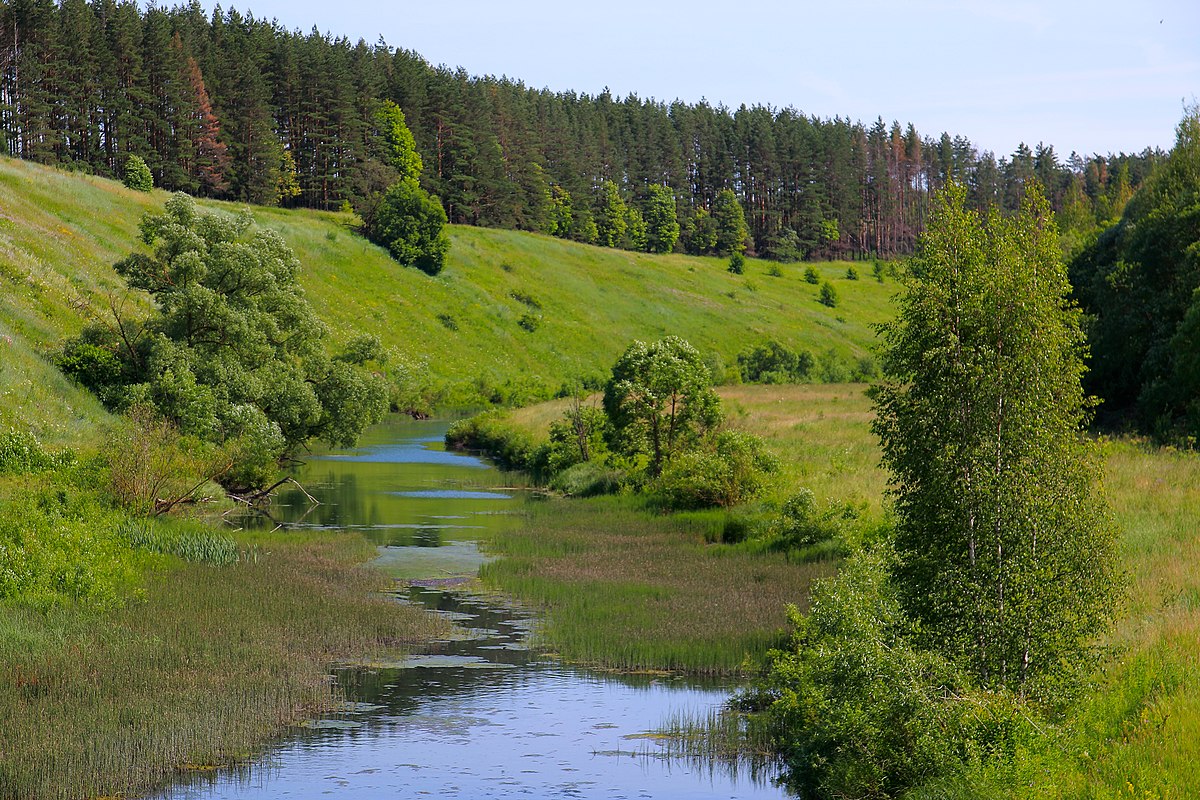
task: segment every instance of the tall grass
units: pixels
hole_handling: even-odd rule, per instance
[[[244,759],[286,726],[331,705],[336,698],[329,680],[328,664],[445,634],[445,623],[425,613],[375,597],[382,577],[354,565],[374,552],[359,536],[244,538],[242,545],[259,547],[264,556],[219,567],[196,562],[152,576],[137,601],[99,616],[64,607],[38,611],[17,604],[0,608],[0,797],[28,799],[133,795],[148,792],[168,780],[181,768],[225,764]]]
[[[483,567],[484,581],[542,609],[545,616],[541,642],[568,660],[618,670],[674,670],[705,674],[734,674],[744,669],[777,642],[786,624],[784,609],[787,602],[805,606],[811,581],[832,571],[830,563],[793,565],[781,554],[756,554],[740,548],[710,544],[698,529],[675,518],[650,515],[629,497],[550,501],[535,507],[526,525],[498,534],[492,545],[506,557]]]

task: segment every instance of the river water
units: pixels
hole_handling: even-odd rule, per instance
[[[339,798],[776,798],[788,796],[762,775],[666,758],[650,733],[675,713],[703,713],[722,704],[729,688],[677,679],[610,675],[574,668],[543,657],[528,646],[537,622],[529,612],[455,589],[460,579],[474,574],[486,559],[476,544],[502,526],[520,524],[524,493],[500,486],[501,475],[479,459],[442,450],[443,424],[393,421],[370,430],[358,450],[315,456],[296,472],[298,481],[322,503],[314,507],[299,490],[284,492],[272,510],[284,536],[293,527],[362,531],[380,548],[379,565],[396,576],[396,602],[420,603],[457,623],[457,636],[400,661],[337,669],[331,677],[344,688],[348,703],[339,713],[309,721],[256,762],[233,770],[198,775],[157,796],[165,800],[334,797]]]

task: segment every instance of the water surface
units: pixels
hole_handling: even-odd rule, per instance
[[[607,675],[574,668],[539,655],[527,646],[538,621],[528,611],[447,588],[473,574],[488,557],[477,545],[490,531],[520,523],[524,493],[501,487],[501,475],[478,459],[441,449],[443,426],[433,423],[393,422],[371,430],[359,450],[313,457],[295,473],[299,483],[322,503],[314,507],[298,488],[285,492],[271,511],[282,536],[292,527],[361,530],[380,548],[379,565],[397,577],[396,602],[422,604],[459,625],[459,635],[404,659],[336,670],[333,677],[344,689],[349,703],[338,713],[310,721],[256,763],[236,770],[201,775],[158,796],[179,799],[311,797],[368,798],[447,797],[478,798],[771,798],[787,796],[780,789],[749,775],[664,759],[650,733],[675,712],[702,712],[720,705],[728,695],[727,687],[660,677]]]

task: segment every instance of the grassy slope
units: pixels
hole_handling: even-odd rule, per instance
[[[732,363],[739,350],[770,337],[821,354],[832,348],[844,362],[863,355],[873,336],[870,325],[887,316],[892,285],[844,280],[846,264],[818,264],[818,272],[836,283],[843,302],[837,310],[817,303],[817,287],[803,281],[801,267],[783,266],[783,277],[770,277],[763,262],[749,261],[746,276],[731,276],[720,259],[643,255],[586,246],[532,234],[460,227],[450,229],[452,245],[446,270],[436,278],[397,265],[384,252],[350,232],[348,215],[260,208],[254,211],[259,223],[280,231],[301,258],[303,283],[316,310],[340,342],[364,331],[376,334],[409,367],[427,366],[434,384],[499,385],[510,379],[553,391],[567,380],[602,375],[632,339],[677,334]],[[29,163],[0,158],[0,359],[0,396],[15,401],[0,404],[0,424],[30,427],[50,440],[70,441],[104,415],[91,399],[73,389],[36,357],[84,324],[76,305],[83,298],[102,311],[121,286],[110,265],[138,246],[136,225],[145,212],[160,209],[166,195],[134,193],[111,181],[71,174]],[[517,324],[524,313],[541,317],[539,328],[530,333]],[[512,297],[514,293],[538,302],[540,310]],[[439,316],[451,317],[458,330],[449,330]]]

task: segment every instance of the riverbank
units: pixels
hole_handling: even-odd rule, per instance
[[[32,799],[140,795],[152,790],[190,770],[207,770],[248,759],[291,725],[331,707],[338,699],[329,680],[330,663],[401,648],[445,633],[446,623],[425,612],[377,596],[388,579],[363,565],[376,550],[357,533],[285,533],[236,535],[243,558],[222,567],[165,558],[143,576],[139,590],[120,607],[103,613],[65,606],[39,610],[15,604],[0,606],[0,789],[0,797]]]
[[[833,385],[735,386],[717,387],[732,427],[760,436],[781,467],[764,500],[749,508],[669,514],[656,513],[637,497],[553,498],[532,507],[528,524],[498,536],[488,545],[504,557],[483,569],[484,583],[533,605],[544,615],[543,644],[566,660],[614,670],[672,670],[698,674],[747,674],[786,632],[786,605],[806,609],[811,583],[836,571],[837,549],[820,549],[800,555],[768,549],[759,541],[728,542],[727,527],[743,524],[751,526],[771,517],[782,500],[800,488],[812,490],[820,507],[844,503],[856,511],[856,527],[866,531],[881,524],[884,480],[869,430],[870,406],[861,384]],[[539,441],[572,401],[562,400],[507,412],[500,421]]]
[[[1137,798],[1161,800],[1194,796],[1200,775],[1200,582],[1200,460],[1195,453],[1157,447],[1140,440],[1121,439],[1104,442],[1106,488],[1120,532],[1119,551],[1129,586],[1113,631],[1100,643],[1106,657],[1077,693],[1067,700],[1039,739],[1026,743],[1010,762],[987,761],[916,796],[970,798]],[[859,386],[742,387],[719,389],[736,423],[761,436],[780,459],[785,482],[812,489],[818,498],[854,503],[868,520],[882,520],[886,477],[877,467],[877,446],[869,431],[870,407]],[[587,582],[574,593],[563,569],[554,566],[580,547],[577,519],[599,511],[587,509],[595,500],[565,500],[561,504],[578,510],[533,521],[538,533],[533,542],[498,542],[498,549],[512,556],[484,574],[499,585],[542,604],[548,620],[547,642],[565,653],[581,652],[576,640],[591,645],[590,660],[620,662],[627,640],[637,641],[642,634],[633,628],[624,639],[610,634],[616,627],[600,613],[577,613],[574,608],[591,609],[595,597],[606,594]],[[559,402],[509,412],[505,421],[535,435],[566,407]],[[623,519],[620,530],[669,525],[668,519],[645,515],[641,524]],[[648,567],[635,561],[630,568],[615,562],[604,569],[628,576]],[[703,598],[706,575],[696,574],[693,583],[696,594]],[[531,578],[507,576],[519,564]],[[653,629],[641,617],[630,618],[645,629]],[[592,542],[583,547],[585,554],[601,546]],[[574,629],[553,621],[571,619]]]

